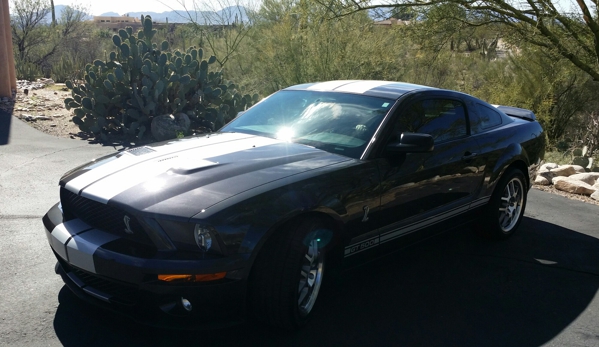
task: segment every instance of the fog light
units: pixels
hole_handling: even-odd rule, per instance
[[[208,251],[212,246],[212,237],[209,230],[201,225],[200,224],[196,224],[194,232],[195,239],[197,244],[200,249],[204,252]]]
[[[185,310],[189,312],[193,311],[192,310],[192,304],[186,299],[182,297],[181,300],[182,305]]]

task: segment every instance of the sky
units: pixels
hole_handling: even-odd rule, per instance
[[[161,2],[154,0],[97,0],[93,1],[87,0],[81,0],[77,1],[69,0],[54,0],[55,5],[64,5],[81,4],[88,8],[90,13],[94,15],[97,15],[108,12],[115,12],[120,14],[124,14],[128,12],[139,12],[144,11],[161,13],[162,12],[174,10],[180,10],[184,7],[179,3],[183,3],[188,7],[193,8],[193,1],[187,0],[165,0]],[[170,8],[162,3],[168,4],[171,8]]]

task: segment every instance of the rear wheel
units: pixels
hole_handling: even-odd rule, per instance
[[[521,222],[525,209],[527,197],[526,181],[524,175],[520,169],[509,169],[504,175],[498,184],[487,206],[483,215],[477,222],[477,229],[485,236],[496,239],[505,239],[511,236],[515,231]]]
[[[286,225],[275,233],[265,246],[256,259],[250,280],[249,289],[249,296],[252,313],[260,320],[272,325],[287,329],[294,329],[304,324],[309,318],[316,304],[323,281],[325,272],[325,253],[327,241],[331,239],[332,234],[317,218],[306,218]]]

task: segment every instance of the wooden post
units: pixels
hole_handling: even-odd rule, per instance
[[[7,97],[12,98],[12,90],[16,88],[16,74],[14,62],[14,57],[12,43],[12,35],[10,23],[10,18],[8,0],[0,0],[0,97]]]
[[[7,48],[9,69],[11,88],[15,90],[17,89],[17,82],[15,65],[14,56],[13,44],[12,39],[12,30],[10,24],[10,19],[9,4],[8,0],[0,0],[4,8],[4,17],[3,21],[6,25],[5,35]]]

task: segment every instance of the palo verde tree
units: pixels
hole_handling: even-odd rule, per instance
[[[598,0],[576,0],[575,6],[570,9],[564,8],[558,0],[528,0],[524,1],[508,0],[387,0],[380,1],[365,0],[315,0],[330,9],[333,16],[342,16],[361,11],[369,11],[377,9],[395,9],[405,7],[417,7],[424,8],[444,4],[453,4],[472,14],[470,17],[455,16],[455,12],[448,12],[446,18],[472,26],[481,26],[489,24],[500,24],[510,29],[517,39],[535,45],[564,58],[571,62],[575,67],[588,75],[595,81],[599,81],[599,31]]]

